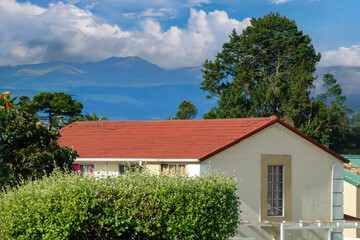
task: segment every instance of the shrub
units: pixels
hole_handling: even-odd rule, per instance
[[[45,175],[49,175],[57,165],[65,170],[73,169],[73,162],[78,155],[76,151],[74,151],[69,147],[60,146],[57,141],[60,136],[60,133],[39,122],[37,118],[33,113],[26,111],[17,106],[15,109],[0,109],[0,188],[7,185],[16,185],[22,179],[33,179],[40,178]],[[0,108],[2,103],[0,102]]]
[[[239,200],[235,193],[237,185],[235,180],[216,173],[194,178],[187,177],[130,173],[116,177],[96,178],[70,173],[63,174],[58,172],[41,180],[23,182],[15,188],[7,187],[0,196],[0,239],[7,239],[225,239],[234,234],[238,223],[239,215],[238,208]]]

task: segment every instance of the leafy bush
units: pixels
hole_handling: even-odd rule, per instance
[[[123,175],[117,177],[97,178],[75,174],[63,174],[58,172],[41,180],[24,182],[15,188],[8,187],[0,196],[0,239],[7,239],[225,239],[234,234],[238,223],[239,215],[238,209],[239,201],[235,193],[237,185],[235,180],[216,173],[207,176],[194,178],[186,177],[172,177],[164,175],[154,175],[135,173]]]
[[[50,174],[54,170],[55,166],[61,167],[64,171],[73,169],[73,161],[78,154],[69,147],[60,146],[57,141],[60,136],[59,132],[49,128],[47,125],[38,122],[38,117],[33,113],[11,103],[10,98],[10,93],[7,92],[5,98],[1,99],[2,94],[0,92],[0,188],[7,185],[16,185],[22,179],[35,179]]]

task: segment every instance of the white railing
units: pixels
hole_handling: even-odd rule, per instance
[[[293,225],[291,226],[285,226],[285,223],[281,223],[280,226],[280,240],[285,240],[285,231],[288,230],[321,230],[319,229],[327,230],[327,240],[331,240],[332,233],[337,234],[341,234],[342,237],[342,230],[345,229],[359,229],[360,225],[358,225],[358,222],[338,222],[334,225],[318,222],[317,225],[313,225],[305,226],[304,225],[302,221],[300,221],[298,225],[298,226]],[[343,238],[338,238],[341,239]]]

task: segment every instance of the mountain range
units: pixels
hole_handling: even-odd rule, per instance
[[[199,109],[197,118],[201,118],[204,113],[209,111],[211,107],[216,105],[216,99],[206,100],[206,93],[199,89],[202,79],[201,66],[182,68],[171,70],[165,70],[139,57],[128,57],[122,58],[114,57],[98,62],[75,63],[69,62],[51,62],[27,65],[9,66],[0,66],[0,92],[11,91],[14,96],[26,95],[31,97],[42,91],[59,91],[68,93],[84,105],[83,112],[95,113],[99,116],[105,116],[112,120],[133,120],[166,119],[176,113],[178,105],[185,99],[190,100]],[[333,73],[341,85],[348,99],[347,104],[356,111],[360,111],[360,104],[358,100],[360,96],[360,67],[318,67],[317,74],[321,76],[327,72]],[[315,83],[317,91],[321,90],[320,77]]]

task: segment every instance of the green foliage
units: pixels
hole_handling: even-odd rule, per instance
[[[205,60],[203,74],[204,79],[201,89],[209,93],[208,98],[219,97],[219,106],[212,109],[204,118],[258,117],[276,115],[291,124],[298,118],[304,118],[303,111],[309,103],[309,96],[314,78],[312,74],[315,70],[315,65],[320,59],[320,54],[316,54],[310,38],[297,29],[295,22],[277,14],[271,13],[259,19],[252,18],[250,25],[239,36],[234,29],[230,37],[230,42],[224,44],[221,52],[217,54],[215,61]]]
[[[208,98],[219,97],[218,105],[205,114],[205,118],[267,117],[273,115],[279,116],[282,120],[298,129],[319,142],[326,145],[335,150],[341,150],[335,146],[340,146],[350,131],[348,127],[348,116],[352,111],[344,104],[345,98],[342,94],[340,85],[336,83],[334,76],[326,73],[323,78],[324,93],[314,98],[310,97],[310,92],[313,87],[315,66],[320,60],[320,54],[316,53],[309,36],[298,30],[295,22],[277,14],[271,13],[259,19],[252,18],[250,25],[239,36],[234,30],[228,43],[223,44],[223,50],[217,54],[215,61],[205,60],[203,74],[204,79],[201,89],[209,93]]]
[[[348,113],[347,116],[341,119],[341,123],[335,130],[332,136],[334,140],[333,146],[333,150],[339,153],[344,154],[351,154],[360,155],[360,113],[358,112],[354,114]],[[345,121],[348,123],[343,123]]]
[[[108,119],[107,117],[103,117],[99,118],[95,113],[90,114],[87,111],[85,115],[79,114],[77,114],[67,119],[57,119],[55,125],[57,126],[54,128],[58,129],[62,128],[74,122],[79,121],[107,121]]]
[[[108,119],[107,117],[103,117],[99,118],[96,113],[89,114],[91,113],[86,112],[86,114],[82,116],[82,119],[79,118],[79,121],[107,121]]]
[[[342,152],[340,147],[344,133],[347,131],[349,121],[348,117],[353,111],[344,104],[346,97],[342,95],[342,89],[332,74],[326,73],[323,77],[323,85],[325,92],[313,99],[311,99],[310,105],[307,109],[308,117],[308,121],[300,123],[297,126],[301,131],[322,143],[327,144],[331,149]]]
[[[0,110],[5,109],[13,109],[14,107],[14,103],[16,99],[16,98],[11,97],[11,92],[7,92],[3,93],[0,92]]]
[[[93,113],[91,114],[87,112],[86,113],[85,115],[79,114],[75,115],[68,119],[58,119],[56,123],[56,127],[60,129],[74,122],[81,121],[107,121],[108,119],[107,117],[103,117],[99,118],[96,113]]]
[[[355,127],[360,127],[360,112],[358,112],[354,114],[351,118],[351,125]]]
[[[53,93],[49,92],[41,92],[33,97],[33,99],[31,103],[31,107],[37,112],[39,111],[48,114],[46,118],[51,126],[55,128],[58,123],[59,125],[59,120],[64,120],[62,119],[70,118],[76,115],[81,113],[81,109],[83,108],[83,105],[75,100],[72,99],[70,95],[62,92],[57,92]]]
[[[217,239],[225,239],[234,234],[238,223],[239,215],[238,209],[239,201],[235,193],[237,187],[235,180],[219,174],[214,174],[203,177],[192,178],[181,176],[151,175],[135,172],[116,177],[96,178],[74,174],[55,174],[40,180],[24,183],[15,189],[8,188],[0,197],[0,239],[149,239]]]
[[[73,161],[78,154],[67,147],[61,147],[56,143],[59,136],[58,132],[39,122],[35,115],[23,110],[20,106],[16,106],[12,109],[0,109],[0,188],[6,185],[13,185],[22,179],[35,179],[45,175],[51,173],[55,165],[63,168],[71,169]]]
[[[189,101],[183,100],[178,107],[178,110],[175,117],[172,117],[172,116],[169,118],[170,120],[175,119],[191,119],[195,117],[198,111],[193,103],[191,103],[190,99]]]

